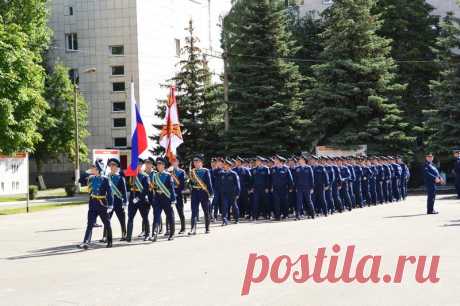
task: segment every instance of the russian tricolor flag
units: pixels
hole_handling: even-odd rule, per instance
[[[138,161],[139,157],[148,147],[147,137],[146,132],[136,101],[134,91],[134,82],[131,82],[131,89],[130,87],[131,95],[131,136],[132,134],[131,143],[131,162],[130,166],[126,169],[125,174],[127,176],[136,176],[138,172],[137,171]]]

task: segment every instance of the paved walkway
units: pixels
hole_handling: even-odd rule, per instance
[[[355,210],[351,212],[313,220],[297,221],[244,223],[223,228],[214,224],[211,235],[199,234],[195,237],[179,236],[172,242],[162,239],[156,243],[145,243],[137,239],[130,244],[116,241],[113,249],[107,249],[100,245],[88,251],[77,250],[74,246],[82,239],[87,208],[83,206],[26,214],[0,217],[0,305],[22,305],[156,305],[201,305],[269,305],[284,306],[373,305],[460,306],[460,201],[444,195],[437,203],[440,215],[425,215],[425,197],[413,195],[406,202]],[[271,262],[277,256],[285,254],[295,259],[306,252],[312,259],[319,247],[326,247],[327,256],[332,254],[331,247],[338,243],[344,250],[347,245],[356,245],[355,258],[367,255],[382,255],[383,270],[393,271],[399,255],[440,256],[438,275],[440,281],[435,284],[419,284],[414,279],[415,268],[408,264],[402,283],[333,284],[308,282],[299,285],[292,281],[292,275],[284,284],[273,284],[268,276],[264,283],[253,284],[249,296],[240,296],[249,253],[267,254]],[[101,237],[101,228],[95,228],[94,239]],[[119,237],[119,226],[114,219],[115,237]],[[135,224],[135,233],[140,231],[139,215]],[[342,249],[338,266],[341,267],[344,255]],[[254,274],[260,269],[257,265]]]

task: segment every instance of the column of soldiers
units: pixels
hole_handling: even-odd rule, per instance
[[[180,219],[180,234],[184,234],[186,230],[184,210],[184,190],[189,187],[191,202],[190,235],[196,235],[200,208],[204,215],[204,232],[209,233],[211,223],[220,221],[223,227],[231,222],[237,223],[242,219],[255,221],[261,218],[278,221],[290,218],[298,220],[333,214],[374,205],[400,201],[406,199],[409,176],[409,169],[399,156],[394,157],[388,156],[330,157],[299,154],[288,159],[278,155],[267,158],[260,156],[253,158],[211,158],[211,169],[204,168],[204,155],[195,156],[187,172],[179,167],[178,159],[170,166],[165,158],[139,160],[138,175],[127,179],[119,172],[120,162],[116,159],[109,160],[110,175],[104,176],[100,161],[93,165],[89,179],[90,195],[87,230],[80,248],[87,249],[91,241],[92,226],[99,215],[104,225],[104,237],[102,241],[107,243],[107,247],[112,247],[112,233],[110,221],[114,211],[120,223],[122,234],[121,241],[132,242],[134,218],[139,210],[142,221],[142,232],[140,236],[146,241],[157,241],[159,235],[162,231],[162,212],[166,215],[166,236],[171,241],[175,236],[175,209]],[[149,214],[151,207],[153,212],[153,222],[150,228]],[[126,227],[125,212],[128,216]]]

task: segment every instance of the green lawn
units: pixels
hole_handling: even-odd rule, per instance
[[[26,199],[24,195],[21,195],[17,196],[4,196],[0,197],[0,203],[3,202],[8,202],[21,201],[25,201]]]
[[[66,193],[64,188],[56,188],[52,189],[49,189],[41,191],[38,191],[36,199],[51,198],[53,198],[66,197]],[[25,195],[16,195],[14,196],[0,196],[0,203],[5,202],[25,201],[26,199]]]
[[[51,203],[46,203],[42,205],[35,206],[29,207],[29,213],[31,213],[48,210],[53,209],[76,206],[85,204],[88,202],[84,201],[80,201],[82,202],[68,203],[63,204]],[[19,214],[26,213],[26,207],[22,207],[18,208],[16,207],[14,208],[0,208],[0,216],[5,215]]]

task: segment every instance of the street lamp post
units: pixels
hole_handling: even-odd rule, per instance
[[[80,178],[80,154],[79,150],[80,148],[79,137],[79,133],[78,110],[78,86],[76,82],[77,76],[77,72],[75,72],[73,76],[74,96],[74,119],[75,129],[74,127],[75,135],[74,133],[75,141],[75,181],[76,193],[80,193],[80,186],[79,182]],[[96,68],[84,69],[83,73],[87,74],[96,72]]]

